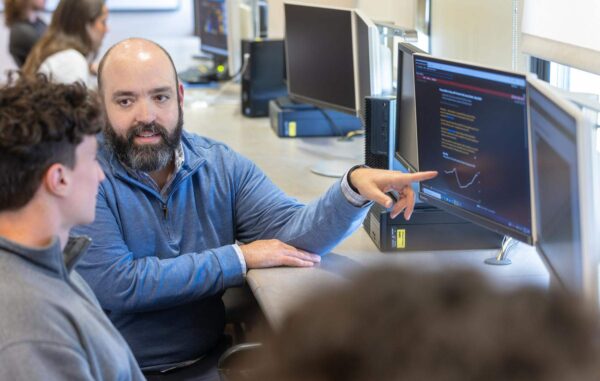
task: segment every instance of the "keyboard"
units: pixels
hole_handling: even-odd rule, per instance
[[[216,76],[216,72],[209,70],[201,70],[197,67],[192,67],[178,73],[179,78],[184,82],[191,84],[207,84],[217,80]]]

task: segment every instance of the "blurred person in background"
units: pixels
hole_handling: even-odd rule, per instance
[[[38,13],[44,9],[45,4],[45,0],[4,0],[4,9],[5,23],[9,30],[9,51],[18,67],[22,67],[34,45],[42,36],[47,28],[47,24],[39,17]]]
[[[48,75],[52,81],[60,83],[71,83],[80,81],[91,87],[95,87],[95,79],[91,64],[97,53],[108,30],[107,25],[108,11],[104,0],[61,0],[53,14],[51,22],[47,32],[34,47],[23,67],[22,71],[24,75],[34,75],[39,72]]]

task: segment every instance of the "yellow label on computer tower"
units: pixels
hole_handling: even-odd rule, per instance
[[[290,121],[288,125],[288,136],[291,137],[296,137],[297,134],[296,123],[295,121]]]
[[[404,249],[406,246],[406,230],[404,229],[397,229],[396,234],[396,248],[399,249]]]

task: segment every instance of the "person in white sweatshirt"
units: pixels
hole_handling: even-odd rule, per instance
[[[108,30],[107,25],[108,11],[104,0],[61,0],[53,14],[51,22],[47,32],[31,51],[22,69],[22,73],[29,76],[44,72],[53,81],[59,83],[71,83],[80,81],[90,87],[95,87],[95,79],[91,63],[96,55],[105,35]]]

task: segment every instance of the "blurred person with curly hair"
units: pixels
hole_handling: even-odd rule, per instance
[[[412,272],[397,268],[381,268],[362,273],[349,283],[313,297],[289,315],[276,335],[265,349],[263,360],[264,368],[255,380],[302,381],[338,381],[396,380],[409,381],[561,381],[568,380],[589,381],[600,380],[600,336],[598,316],[577,297],[555,290],[550,291],[529,287],[506,291],[496,290],[478,274],[465,270],[449,270],[442,273]]]

